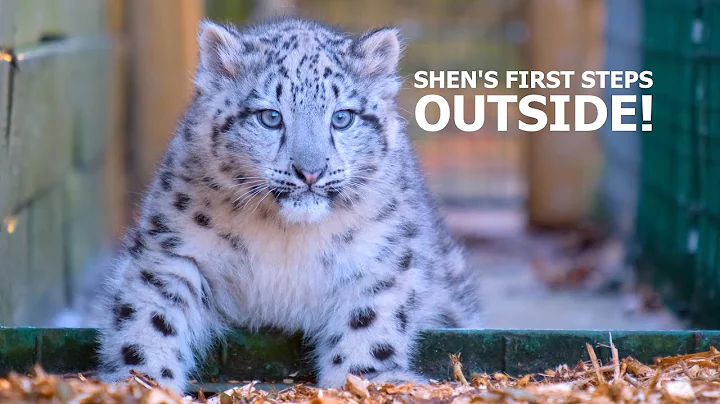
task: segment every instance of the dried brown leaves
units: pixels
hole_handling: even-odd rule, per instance
[[[606,365],[601,364],[592,346],[587,345],[589,361],[581,361],[575,366],[562,365],[539,374],[527,375],[517,378],[502,373],[488,374],[473,374],[469,382],[465,379],[459,355],[451,355],[451,364],[457,383],[404,384],[373,383],[356,376],[348,375],[346,388],[340,389],[320,389],[300,384],[278,392],[270,392],[256,388],[256,382],[237,387],[206,399],[202,393],[196,401],[210,404],[287,403],[326,404],[347,403],[386,403],[439,402],[457,404],[488,402],[536,403],[597,402],[655,403],[660,402],[718,402],[720,398],[720,352],[712,347],[705,352],[656,359],[654,364],[646,365],[631,357],[621,360],[611,339],[610,346],[613,360]],[[0,402],[79,403],[193,403],[189,397],[182,398],[158,387],[153,380],[136,372],[120,383],[108,384],[86,379],[81,375],[71,378],[47,374],[37,366],[32,377],[10,374],[7,379],[0,379]]]
[[[192,402],[158,387],[155,382],[143,375],[136,373],[119,383],[105,383],[87,379],[81,375],[70,377],[46,374],[39,366],[34,366],[33,376],[23,376],[12,372],[6,379],[0,378],[0,402],[25,403],[75,403],[79,404],[102,403],[141,403],[154,404],[187,403]]]

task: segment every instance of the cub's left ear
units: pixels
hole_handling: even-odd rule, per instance
[[[358,41],[358,48],[362,58],[362,73],[367,76],[382,76],[396,72],[401,54],[401,46],[399,38],[399,30],[395,28],[381,28],[364,34]]]

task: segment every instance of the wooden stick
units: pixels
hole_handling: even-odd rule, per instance
[[[605,385],[606,381],[604,377],[601,372],[599,362],[592,346],[588,343],[586,343],[586,347],[589,355],[599,383]]]
[[[621,374],[620,366],[619,353],[613,342],[611,333],[609,333],[610,347],[612,354],[612,356],[614,367],[613,382],[620,380]]]
[[[449,354],[450,359],[453,370],[453,374],[456,380],[458,380],[461,384],[465,385],[469,384],[466,379],[462,371],[462,364],[460,361],[460,353],[456,354],[458,355]]]

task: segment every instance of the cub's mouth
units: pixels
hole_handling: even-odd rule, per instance
[[[291,191],[279,189],[273,189],[272,193],[275,199],[279,201],[291,199],[299,199],[304,196],[309,196],[314,195],[321,198],[331,199],[334,194],[332,190],[322,190],[315,187],[305,187],[304,189],[298,190],[291,190]]]
[[[291,223],[311,223],[318,222],[327,217],[330,212],[330,201],[328,197],[317,193],[309,189],[296,193],[291,193],[283,194],[282,198],[278,198],[277,201],[280,206],[280,216]]]

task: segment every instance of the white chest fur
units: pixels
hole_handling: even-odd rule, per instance
[[[271,226],[259,220],[247,220],[234,226],[226,225],[212,233],[196,235],[186,247],[184,252],[197,258],[213,288],[219,303],[228,316],[239,324],[253,327],[275,326],[290,330],[308,329],[317,324],[327,315],[332,306],[328,304],[338,284],[360,272],[368,272],[372,254],[376,250],[377,238],[374,232],[360,234],[351,246],[337,246],[338,236],[347,232],[351,222],[346,218],[337,218],[314,226],[286,228]],[[242,240],[242,251],[235,250],[224,240],[216,235],[218,230],[231,232]]]

